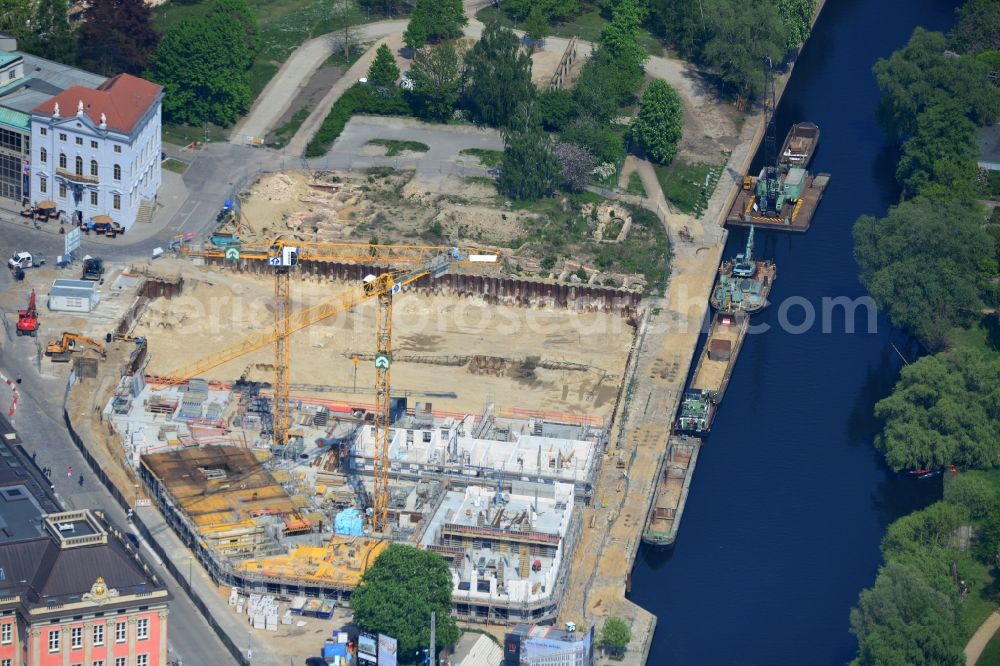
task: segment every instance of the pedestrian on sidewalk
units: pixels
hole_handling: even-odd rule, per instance
[[[84,478],[82,474],[79,477],[79,483],[80,487],[82,487],[84,483]]]
[[[67,469],[67,477],[71,478],[74,472],[74,468],[70,465]]]
[[[32,460],[34,464],[36,461],[37,456],[37,452],[33,452],[32,455]]]

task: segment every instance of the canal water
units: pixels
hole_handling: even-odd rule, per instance
[[[757,233],[757,252],[776,261],[778,270],[770,307],[760,318],[771,330],[748,337],[711,434],[702,450],[676,546],[667,553],[643,546],[634,570],[630,598],[659,617],[649,664],[842,664],[854,657],[856,642],[849,632],[849,612],[861,590],[873,583],[880,561],[879,542],[889,521],[940,498],[940,481],[902,478],[885,469],[871,443],[878,426],[872,416],[873,404],[891,390],[902,362],[893,345],[912,361],[918,349],[880,313],[871,333],[861,310],[852,333],[847,333],[842,309],[829,320],[830,332],[823,332],[822,299],[865,296],[852,255],[851,225],[861,213],[881,215],[899,198],[893,175],[897,156],[886,144],[873,116],[879,95],[870,69],[875,61],[905,44],[916,25],[947,31],[953,20],[954,0],[829,0],[797,65],[776,114],[778,147],[792,122],[808,120],[818,123],[823,136],[811,170],[832,173],[832,180],[808,234]],[[796,297],[814,307],[817,321],[805,332],[782,330],[780,303]],[[725,254],[730,257],[745,244],[746,230],[733,230]],[[797,305],[784,313],[791,324],[803,323],[803,308]]]

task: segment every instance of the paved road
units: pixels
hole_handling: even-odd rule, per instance
[[[12,420],[27,452],[36,454],[38,465],[53,468],[52,483],[67,509],[86,508],[102,510],[118,526],[127,524],[125,514],[104,487],[89,476],[87,464],[69,437],[62,418],[62,403],[65,387],[63,379],[41,376],[36,365],[37,354],[32,339],[16,337],[11,341],[0,330],[0,369],[9,377],[21,377],[19,405]],[[200,614],[174,580],[148,549],[144,547],[144,555],[175,598],[170,604],[169,632],[172,655],[188,666],[232,663],[233,659],[214,633],[208,630]],[[9,288],[10,278],[5,270],[0,275],[0,288]],[[84,487],[79,487],[77,480],[80,471],[85,475]],[[69,478],[65,471],[70,466],[79,471]]]
[[[293,52],[258,97],[248,114],[234,129],[230,138],[231,143],[241,145],[246,143],[246,137],[264,137],[288,108],[305,85],[333,52],[339,41],[333,32],[305,42]],[[358,41],[367,41],[391,35],[401,35],[407,24],[407,20],[388,20],[357,26]],[[324,110],[324,117],[332,102],[327,104],[325,98],[316,108]],[[286,152],[290,154],[301,154],[301,150],[295,153]]]

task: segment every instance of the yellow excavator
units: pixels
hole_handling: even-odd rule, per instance
[[[69,332],[64,332],[61,339],[49,342],[46,348],[45,355],[50,357],[53,362],[67,362],[70,358],[72,352],[87,348],[93,349],[100,353],[102,359],[106,358],[106,350],[104,346],[98,342],[85,336]]]

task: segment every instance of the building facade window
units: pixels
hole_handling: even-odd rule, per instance
[[[60,153],[59,160],[59,167],[63,169],[67,169],[67,158],[65,154],[64,153]]]
[[[97,206],[98,204],[98,195],[97,191],[91,191],[90,194],[90,202],[92,206]]]
[[[92,644],[95,646],[104,646],[104,636],[105,626],[102,624],[94,624],[93,629]]]
[[[44,177],[40,177],[39,182],[39,188],[41,193],[47,193],[47,179]]]
[[[8,622],[0,626],[0,643],[4,644],[8,644],[12,643],[12,623]]]
[[[83,627],[71,627],[71,649],[78,649],[83,647]]]
[[[90,174],[93,178],[98,176],[98,162],[95,160],[90,160]]]
[[[136,656],[136,666],[149,666],[149,654],[140,654]]]
[[[137,640],[145,640],[149,638],[149,620],[146,618],[140,618],[137,622]]]
[[[7,658],[9,659],[4,659],[0,662],[0,666],[12,666],[12,659]]]
[[[75,159],[75,174],[79,176],[83,176],[83,161],[82,157],[78,156]]]
[[[53,629],[48,632],[48,648],[49,652],[58,652],[60,648],[60,635],[61,629]]]
[[[114,210],[121,210],[121,196],[118,194],[113,194],[113,206]]]
[[[59,133],[59,141],[64,142],[66,141],[67,137],[68,136],[64,133]]]
[[[41,148],[40,151],[40,162],[43,163],[47,163],[47,151],[45,148]]]
[[[41,129],[40,127],[40,135],[43,136],[47,136],[47,128],[42,127]]]
[[[104,660],[95,660],[92,662],[92,666],[104,666]]]
[[[90,143],[90,147],[93,149],[98,149],[98,142],[92,140]]]
[[[67,190],[66,191],[66,186],[64,183],[60,183],[59,186],[58,191],[60,199],[61,198],[66,198]]]
[[[119,164],[115,164],[113,168],[113,177],[115,181],[120,181],[122,176],[121,168]]]
[[[23,135],[18,132],[0,128],[0,146],[9,150],[20,153],[24,144],[23,140]]]
[[[81,137],[75,137],[75,141],[76,145],[78,145],[82,146],[83,144],[83,138]]]
[[[127,627],[125,622],[117,622],[115,628],[115,639],[116,643],[122,643],[126,642],[126,631]]]
[[[121,145],[114,145],[113,150],[116,153],[120,153],[122,152],[122,148]]]
[[[117,657],[115,660],[115,666],[126,666],[127,657]]]

